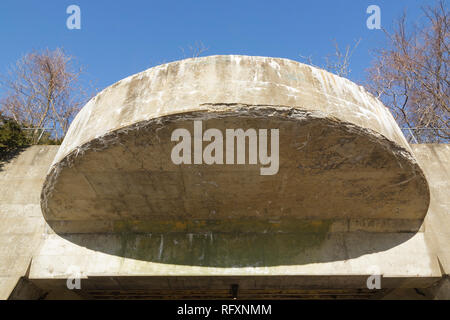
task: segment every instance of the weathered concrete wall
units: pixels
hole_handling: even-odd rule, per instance
[[[85,287],[98,293],[108,289],[134,290],[152,288],[160,292],[173,289],[179,290],[212,287],[225,290],[230,283],[240,283],[242,290],[254,290],[263,287],[269,290],[279,290],[285,288],[363,288],[370,266],[378,266],[383,276],[383,286],[396,289],[384,298],[390,299],[409,298],[416,299],[431,298],[448,299],[448,280],[438,281],[442,275],[438,263],[438,256],[442,266],[448,258],[448,248],[446,220],[448,213],[448,172],[450,156],[447,145],[412,145],[430,183],[432,201],[423,232],[407,234],[365,233],[332,233],[326,235],[326,239],[319,247],[303,248],[300,255],[280,249],[275,254],[281,257],[288,253],[292,264],[261,267],[237,267],[257,261],[264,262],[258,255],[264,256],[264,246],[252,245],[243,238],[239,241],[226,243],[221,250],[208,250],[209,242],[220,248],[220,240],[213,234],[194,234],[181,236],[166,234],[141,235],[137,234],[109,235],[105,234],[81,235],[63,235],[49,234],[33,262],[29,278],[44,288],[64,291],[65,279],[70,266],[78,266],[82,272]],[[213,266],[216,255],[237,264],[233,267],[226,263],[219,268]],[[173,263],[181,252],[190,256],[190,260],[180,264]],[[58,286],[49,279],[62,279]],[[176,242],[181,243],[181,250],[176,249]],[[192,276],[202,276],[190,281]],[[433,220],[433,214],[441,218]],[[401,239],[395,247],[396,238]],[[318,241],[317,234],[312,241]],[[215,276],[214,280],[205,275]],[[424,238],[429,238],[427,246]]]
[[[225,290],[230,283],[240,283],[243,290],[258,290],[259,286],[274,290],[285,288],[363,288],[370,266],[379,266],[383,276],[383,284],[391,288],[408,287],[421,289],[424,295],[418,294],[416,290],[397,290],[387,298],[430,298],[435,290],[437,298],[448,298],[448,281],[433,286],[430,294],[424,289],[431,286],[441,278],[437,255],[443,267],[448,256],[447,228],[444,223],[449,211],[445,207],[449,192],[446,174],[449,162],[448,146],[442,145],[413,146],[429,180],[432,193],[432,203],[430,208],[443,208],[436,211],[442,218],[436,223],[427,217],[424,233],[401,234],[371,233],[329,233],[322,245],[314,248],[305,255],[305,249],[299,256],[291,253],[291,262],[300,264],[262,267],[232,267],[225,265],[215,267],[207,265],[208,255],[212,255],[209,261],[214,262],[213,255],[224,255],[236,260],[241,258],[241,264],[251,262],[245,252],[253,252],[253,258],[257,259],[263,247],[240,247],[245,241],[230,244],[229,251],[206,252],[201,261],[202,252],[211,240],[220,247],[220,243],[213,235],[196,234],[186,235],[186,245],[183,250],[191,254],[191,259],[197,266],[170,263],[170,259],[177,259],[176,241],[183,240],[174,235],[153,235],[153,244],[151,235],[128,235],[118,236],[104,234],[80,235],[57,235],[45,226],[39,206],[39,192],[46,172],[57,150],[55,146],[36,146],[26,150],[8,164],[4,164],[0,173],[1,193],[1,230],[0,241],[1,291],[3,300],[9,296],[21,276],[25,276],[29,263],[33,260],[28,277],[37,286],[50,292],[49,298],[65,297],[76,298],[65,290],[65,281],[70,266],[78,266],[82,272],[84,286],[93,290],[153,288],[159,290],[199,288],[212,287]],[[146,246],[149,254],[154,255],[155,261],[147,261],[138,246]],[[431,245],[424,242],[424,235],[431,238]],[[273,252],[283,258],[284,251]],[[238,250],[236,255],[232,255],[232,250]],[[397,241],[397,247],[390,246]],[[206,278],[207,274],[216,278]]]
[[[419,162],[425,173],[429,184],[431,196],[430,206],[424,222],[424,237],[429,249],[437,258],[443,275],[442,279],[428,288],[422,289],[396,289],[385,297],[387,299],[442,299],[450,300],[450,280],[449,276],[450,268],[450,168],[450,146],[447,144],[412,144],[411,146]]]
[[[77,266],[86,277],[97,276],[200,276],[204,275],[255,276],[270,275],[325,276],[338,275],[357,276],[369,274],[372,266],[377,266],[385,278],[404,277],[414,286],[422,280],[441,276],[436,257],[431,254],[426,245],[421,232],[413,234],[355,232],[326,234],[324,239],[319,239],[319,235],[311,235],[306,247],[305,242],[309,235],[299,235],[287,234],[261,238],[256,235],[228,236],[224,234],[127,234],[120,235],[106,234],[66,235],[49,235],[33,262],[30,273],[32,279],[64,278],[68,276],[70,266]],[[365,288],[365,281],[358,285]],[[61,263],[55,264],[55,258]]]
[[[7,299],[20,278],[26,274],[31,262],[33,255],[43,239],[46,223],[43,218],[40,206],[40,193],[46,174],[59,146],[33,146],[20,153],[7,163],[3,162],[0,165],[0,299]]]
[[[438,257],[444,273],[450,275],[450,146],[447,144],[424,144],[422,145],[412,145],[413,150],[424,171],[430,186],[431,198],[430,206],[425,221],[425,237],[428,243],[433,249]]]

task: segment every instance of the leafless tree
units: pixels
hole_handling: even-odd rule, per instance
[[[67,131],[71,121],[79,110],[92,95],[83,88],[80,78],[83,68],[75,66],[73,58],[65,54],[63,50],[59,48],[53,51],[47,49],[40,51],[34,51],[22,57],[8,70],[6,74],[1,76],[0,81],[3,91],[3,96],[0,100],[0,106],[3,113],[11,117],[24,126],[35,129],[32,137],[34,144],[40,133],[41,127],[51,130],[53,139],[61,139]]]
[[[325,64],[317,67],[324,69],[335,74],[339,76],[346,77],[351,73],[350,64],[351,57],[358,46],[361,40],[362,39],[355,40],[354,46],[347,45],[344,51],[341,50],[336,40],[333,40],[334,48],[334,54],[327,55],[324,59],[325,59]],[[313,62],[312,56],[307,56],[299,55],[304,60],[310,65],[316,66]]]
[[[209,48],[204,45],[203,42],[199,41],[196,41],[195,43],[188,46],[189,56],[190,57],[194,58],[199,57],[205,52],[208,51]],[[181,50],[183,54],[183,58],[185,58],[187,57],[185,51],[186,50],[182,47],[180,47],[180,51]]]
[[[353,54],[355,50],[358,46],[361,40],[362,39],[358,39],[353,46],[347,45],[344,51],[341,51],[338,44],[336,40],[333,40],[335,51],[333,55],[329,55],[325,58],[326,62],[325,69],[331,72],[343,77],[347,77],[351,72],[350,65],[350,61]]]
[[[397,21],[394,30],[390,33],[384,30],[388,41],[386,48],[376,51],[374,61],[368,72],[367,88],[389,107],[400,126],[414,133],[409,136],[411,141],[420,143],[441,142],[446,142],[450,141],[449,106],[449,44],[450,36],[449,13],[444,1],[440,1],[435,7],[423,7],[424,22],[411,26],[407,25],[406,13]]]

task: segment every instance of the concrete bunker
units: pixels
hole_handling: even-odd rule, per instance
[[[183,259],[185,249],[175,250],[165,261],[158,248],[165,234],[171,241],[188,243],[199,235],[228,237],[221,247],[243,245],[237,239],[245,235],[255,244],[270,235],[281,248],[323,246],[329,235],[357,231],[376,232],[415,232],[419,230],[429,206],[429,192],[427,182],[406,141],[390,113],[381,103],[362,88],[347,80],[318,69],[285,59],[239,56],[213,56],[179,61],[153,68],[125,79],[104,90],[87,104],[75,119],[48,173],[41,195],[42,214],[54,231],[75,242],[79,234],[95,234],[101,233],[116,234],[124,244],[112,254],[127,255],[122,249],[130,245],[130,240],[144,244],[132,254],[133,258],[171,263],[228,266],[251,266],[269,264],[299,264],[324,259],[319,257],[298,257],[289,261],[281,256],[273,261],[257,257],[250,261],[239,263],[243,253],[252,251],[253,245],[249,246],[222,265],[219,260],[221,252],[216,250],[209,263]],[[204,128],[231,129],[279,129],[279,171],[273,175],[260,175],[260,167],[248,163],[231,165],[209,164],[175,164],[171,159],[171,152],[176,143],[170,139],[174,130],[184,128],[193,133],[194,121],[201,121]],[[367,252],[381,250],[405,241],[408,237],[400,237],[388,244],[366,248]],[[154,234],[158,240],[147,242],[133,238],[137,235]],[[346,258],[335,256],[325,260]],[[273,246],[266,243],[266,250]]]

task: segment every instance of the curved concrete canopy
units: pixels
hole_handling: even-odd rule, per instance
[[[390,113],[381,103],[362,88],[347,80],[316,68],[285,59],[239,56],[213,56],[173,62],[150,69],[122,80],[101,92],[84,107],[74,120],[48,174],[41,196],[41,204],[45,218],[56,229],[76,231],[120,231],[131,226],[138,230],[183,231],[209,229],[267,231],[267,224],[258,229],[258,221],[267,221],[278,226],[278,230],[296,228],[298,219],[328,221],[359,219],[397,221],[396,228],[413,221],[414,228],[418,228],[427,211],[429,200],[428,185],[405,139]],[[174,164],[170,155],[178,142],[170,140],[175,129],[185,128],[194,136],[194,121],[201,122],[203,132],[214,127],[225,135],[227,129],[279,129],[279,167],[275,175],[261,175],[261,164],[249,164],[249,154],[244,164],[193,164]],[[200,151],[210,143],[202,142]]]

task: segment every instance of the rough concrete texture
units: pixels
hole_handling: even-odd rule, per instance
[[[450,275],[450,180],[450,146],[446,144],[427,144],[425,145],[412,145],[415,154],[424,171],[429,182],[431,194],[431,203],[425,221],[424,227],[426,240],[436,253],[444,273]]]
[[[197,232],[190,234],[165,233],[77,234],[56,234],[49,228],[44,228],[45,223],[39,208],[39,193],[45,174],[57,149],[53,146],[35,146],[23,152],[11,162],[2,166],[1,177],[2,232],[0,246],[5,253],[0,258],[2,299],[7,298],[17,284],[11,298],[34,298],[39,290],[49,299],[66,298],[151,297],[227,297],[231,283],[239,283],[242,297],[256,298],[265,297],[286,298],[377,297],[386,295],[384,290],[397,289],[385,298],[448,298],[448,281],[440,282],[441,277],[436,248],[445,255],[448,244],[431,247],[424,241],[424,232],[381,233],[357,231],[345,232],[337,227],[329,233],[322,235],[320,225],[315,226],[314,232],[302,236],[285,233],[273,238],[259,244],[253,240],[251,234],[224,243],[226,234]],[[439,151],[447,146],[425,146],[434,150],[421,163],[425,171],[431,173],[429,180],[433,201],[441,201],[433,195],[435,189],[444,196],[449,192],[445,176],[438,173],[448,171],[449,156]],[[79,267],[83,278],[81,291],[69,291],[65,285],[71,266]],[[382,291],[365,291],[365,283],[374,265],[378,266],[382,275]],[[24,230],[31,226],[36,226],[33,232]],[[24,276],[28,281],[17,281]],[[435,167],[436,161],[443,167]],[[440,205],[432,203],[430,208]]]
[[[317,223],[323,228],[351,228],[356,225],[362,230],[377,230],[381,232],[418,230],[429,206],[429,192],[426,180],[401,132],[388,110],[361,87],[322,70],[285,59],[239,56],[214,56],[175,62],[153,68],[125,79],[106,89],[88,103],[75,119],[53,163],[42,192],[42,207],[45,218],[57,232],[177,232],[212,231],[232,225],[238,220],[241,229],[264,233],[269,231],[284,232],[283,226],[290,228],[297,226],[302,230]],[[280,129],[279,172],[274,175],[259,175],[260,165],[175,165],[171,160],[171,150],[177,143],[171,141],[171,134],[176,127],[192,130],[194,120],[203,120],[203,128],[232,129]]]
[[[365,298],[448,298],[448,251],[449,147],[440,145],[409,146],[389,113],[381,103],[349,81],[289,60],[256,57],[221,56],[181,61],[157,67],[126,79],[106,89],[86,106],[75,120],[61,148],[50,146],[36,146],[28,149],[0,168],[0,298],[94,298],[229,297],[230,285],[239,284],[241,297],[262,298],[360,297]],[[280,128],[280,171],[276,176],[259,176],[259,166],[174,166],[170,160],[170,132],[176,128],[185,127],[190,130],[195,119],[202,119],[205,128]],[[382,290],[367,290],[366,283],[368,275],[382,274]],[[81,290],[67,290],[66,281],[78,269],[81,273]]]
[[[257,235],[246,235],[231,237],[220,233],[202,234],[133,234],[116,235],[112,234],[68,235],[49,235],[32,264],[30,275],[31,279],[66,278],[70,266],[78,266],[86,277],[103,275],[114,276],[202,276],[206,275],[223,276],[259,276],[266,275],[279,276],[283,275],[298,276],[338,275],[357,276],[368,274],[371,266],[378,266],[384,277],[389,278],[404,277],[412,286],[422,282],[430,284],[441,276],[436,257],[431,255],[423,239],[423,233],[407,234],[361,233],[357,232],[330,234],[323,240],[314,235],[307,236],[279,235],[264,238]],[[365,287],[365,282],[361,282],[358,287]]]
[[[263,235],[259,238],[255,233],[233,237],[223,232],[163,233],[123,232],[119,234],[69,234],[55,234],[49,229],[33,260],[28,277],[33,285],[49,293],[48,298],[152,298],[227,297],[231,283],[239,283],[242,297],[255,298],[267,297],[300,298],[341,298],[430,299],[449,299],[448,281],[438,263],[448,258],[448,244],[440,231],[433,238],[441,244],[428,243],[424,239],[433,235],[432,228],[443,231],[447,229],[440,221],[428,220],[433,208],[442,208],[438,212],[445,217],[449,212],[445,206],[449,192],[447,172],[450,156],[446,145],[413,146],[429,180],[432,201],[425,225],[421,232],[382,233],[375,227],[372,232],[344,229],[336,227],[322,234],[320,224],[302,235],[290,233]],[[81,272],[83,290],[74,292],[66,289],[65,284],[71,266],[77,266]],[[383,276],[381,291],[365,291],[366,280],[375,265]]]
[[[0,163],[0,299],[7,299],[20,278],[26,275],[35,251],[39,246],[46,224],[41,212],[40,203],[40,192],[48,170],[52,160],[56,154],[59,146],[34,146],[25,150],[9,161]]]

